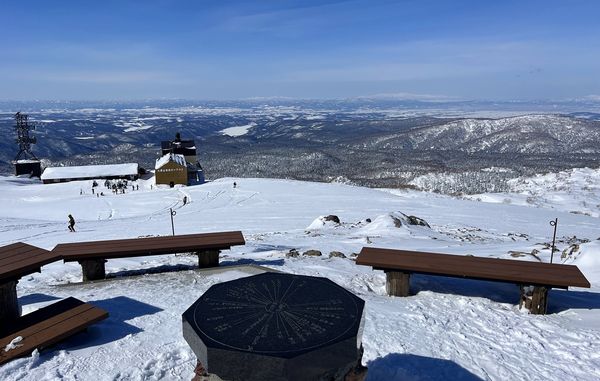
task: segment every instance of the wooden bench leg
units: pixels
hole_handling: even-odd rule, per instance
[[[0,326],[4,327],[7,324],[9,324],[19,318],[20,314],[18,303],[16,288],[17,281],[8,281],[0,284]]]
[[[91,259],[89,260],[83,260],[79,262],[82,268],[83,281],[88,281],[105,279],[106,274],[105,273],[105,265],[106,259]]]
[[[386,271],[386,290],[389,296],[397,296],[404,297],[409,296],[410,273],[395,271]]]
[[[549,288],[544,286],[520,286],[521,295],[519,307],[525,306],[529,310],[531,314],[547,314],[548,294]]]
[[[203,268],[218,267],[219,265],[219,258],[220,250],[207,250],[205,251],[199,251],[195,253],[198,255],[198,260],[199,268]]]

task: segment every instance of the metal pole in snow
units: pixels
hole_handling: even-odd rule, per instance
[[[553,256],[555,249],[555,243],[557,227],[558,222],[558,218],[555,218],[555,220],[550,221],[550,225],[554,227],[553,239],[552,243],[551,252],[551,262],[549,263],[553,263]]]
[[[170,208],[170,214],[172,229],[172,233],[173,237],[175,235],[174,230],[174,222],[173,217],[177,214],[175,213],[177,212],[172,210],[174,209]]]

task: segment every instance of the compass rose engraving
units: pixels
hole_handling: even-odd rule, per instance
[[[264,354],[294,352],[313,349],[345,338],[352,329],[356,330],[357,321],[361,320],[362,306],[358,307],[355,297],[342,288],[327,279],[273,273],[241,279],[213,286],[198,301],[193,312],[195,326],[205,337],[225,348]]]

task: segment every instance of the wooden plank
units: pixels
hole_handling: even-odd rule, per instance
[[[25,275],[40,271],[41,266],[60,260],[62,257],[51,254],[46,254],[48,255],[26,258],[24,258],[19,261],[0,266],[0,280],[13,278],[17,279]]]
[[[437,268],[441,264],[447,265],[453,267],[459,267],[466,263],[471,265],[479,263],[483,272],[485,271],[487,266],[493,262],[499,266],[503,267],[505,271],[511,271],[520,272],[525,267],[530,267],[532,270],[544,267],[546,271],[563,274],[565,269],[562,265],[547,264],[536,262],[532,262],[491,258],[465,256],[445,254],[439,254],[420,252],[413,252],[384,249],[376,249],[378,254],[382,254],[382,258],[395,262],[399,259],[387,255],[394,254],[402,255],[401,261],[406,262],[407,257],[413,257],[409,259],[414,263],[418,263],[420,267]],[[378,260],[373,254],[366,249],[363,249],[363,254],[360,259],[364,261],[367,256],[371,260]],[[497,268],[489,268],[488,270],[495,272]],[[564,266],[568,268],[574,266]]]
[[[41,253],[46,253],[50,251],[31,245],[21,242],[17,242],[12,244],[11,244],[0,247],[0,261],[4,258],[9,257],[13,255],[20,255],[26,253],[30,254],[32,253],[36,254]]]
[[[183,235],[170,236],[147,237],[131,238],[127,239],[111,240],[94,241],[73,243],[61,244],[57,246],[73,246],[71,245],[83,246],[90,245],[95,246],[99,244],[112,244],[115,242],[137,242],[141,241],[148,242],[157,241],[172,240],[176,241],[186,239],[196,239],[205,237],[228,236],[238,236],[242,233],[238,231],[231,231],[227,232],[222,232],[202,233]]]
[[[189,237],[189,236],[173,236],[145,238],[129,239],[125,240],[103,241],[94,241],[81,243],[61,244],[56,247],[54,251],[67,253],[72,252],[83,252],[96,250],[98,248],[102,248],[106,250],[117,249],[127,249],[131,247],[135,248],[141,245],[150,247],[157,246],[162,246],[168,243],[172,245],[182,244],[184,245],[201,241],[236,241],[236,238],[243,238],[238,235],[220,235],[202,235]],[[115,244],[120,247],[115,248]]]
[[[49,305],[27,314],[20,316],[15,322],[10,324],[10,326],[0,326],[0,337],[3,337],[15,332],[20,331],[25,329],[66,311],[86,303],[78,299],[70,297]]]
[[[529,285],[545,285],[545,286],[566,288],[570,286],[585,287],[590,288],[590,283],[576,266],[500,259],[468,256],[374,248],[363,248],[358,257],[356,263],[360,265],[366,265],[383,270],[396,270],[427,274],[448,276],[517,283]]]
[[[43,249],[30,245],[20,242],[0,247],[0,261],[5,261],[3,260],[8,259],[13,256],[19,256],[25,254],[39,254],[44,252],[48,252],[47,250]]]
[[[42,332],[39,332],[30,337],[32,341],[35,341],[39,343],[35,348],[45,348],[81,331],[90,325],[95,323],[108,317],[108,313],[100,308],[94,307],[85,312],[68,318],[60,322],[48,329]]]
[[[0,281],[13,279],[17,280],[24,275],[40,271],[41,266],[61,259],[60,256],[47,250],[19,242],[14,244],[8,245],[0,248]]]
[[[122,241],[104,242],[97,243],[91,242],[84,245],[80,244],[70,244],[58,245],[55,249],[56,252],[68,258],[74,255],[80,255],[117,252],[151,252],[163,249],[187,249],[196,247],[201,248],[212,245],[227,246],[237,245],[246,243],[240,234],[239,236],[223,236],[203,237],[180,239],[172,239],[172,237],[165,237],[161,239],[142,239]]]
[[[48,319],[41,322],[32,326],[25,328],[8,336],[13,336],[13,338],[17,336],[30,336],[35,334],[41,331],[48,329],[62,321],[71,317],[85,312],[93,307],[92,305],[85,303],[76,307],[53,316]],[[12,339],[9,339],[7,343],[2,342],[9,337],[5,337],[7,338],[0,339],[0,347],[5,346]]]
[[[50,253],[50,251],[30,245],[19,242],[17,243],[1,247],[0,248],[0,266],[12,263],[21,259],[31,257],[42,256],[46,255]]]
[[[232,246],[246,244],[241,231],[209,233],[175,236],[170,236],[104,241],[94,241],[79,243],[59,244],[52,251],[61,256],[65,262],[86,259],[106,258],[105,259],[124,257],[154,255],[201,251],[210,249],[219,250],[228,249]]]
[[[0,364],[25,355],[37,348],[45,348],[79,332],[92,324],[108,317],[108,313],[100,308],[88,304],[84,304],[62,313],[33,326],[14,333],[4,338],[0,339],[0,348],[2,349],[7,345],[15,338],[20,336],[24,339],[18,343],[20,346],[7,352],[0,351]]]

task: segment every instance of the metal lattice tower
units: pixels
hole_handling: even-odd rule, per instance
[[[17,112],[14,117],[15,119],[15,130],[17,134],[17,138],[16,141],[19,145],[20,150],[14,160],[16,161],[29,158],[31,159],[38,160],[38,159],[32,151],[31,153],[31,145],[36,143],[36,137],[30,137],[29,132],[31,130],[35,130],[35,126],[28,123],[28,115]]]

